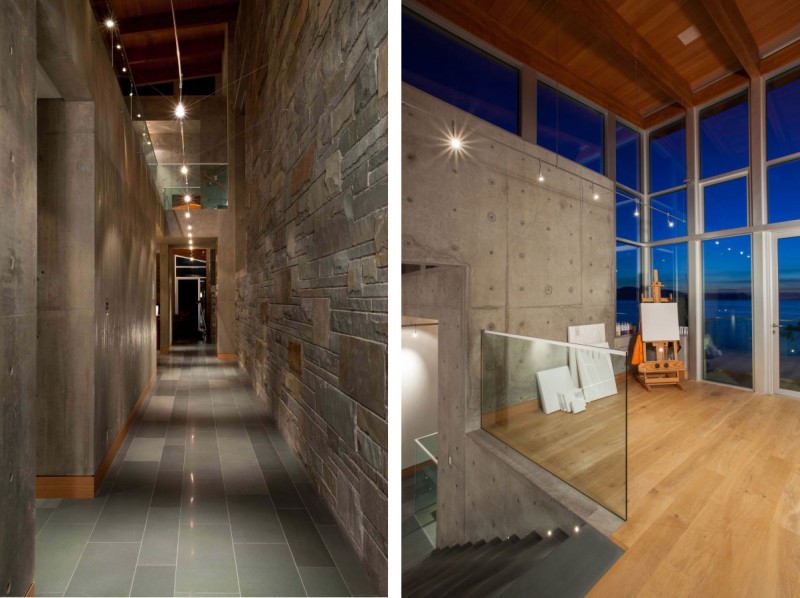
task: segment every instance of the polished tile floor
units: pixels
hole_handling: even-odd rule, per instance
[[[92,500],[36,500],[36,596],[374,596],[374,591],[357,558],[311,485],[302,464],[298,461],[233,363],[217,361],[212,346],[194,346],[159,357],[158,381],[139,414],[134,430],[118,455],[98,497]]]

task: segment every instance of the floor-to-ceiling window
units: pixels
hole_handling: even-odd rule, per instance
[[[703,240],[703,358],[705,379],[748,387],[753,384],[753,337],[751,236],[746,234]],[[700,110],[699,119],[700,190],[702,201],[703,230],[706,234],[746,228],[750,225],[750,204],[748,195],[749,151],[749,126],[748,97],[745,91]]]
[[[686,132],[685,121],[682,119],[651,132],[649,140],[650,176],[650,241],[660,241],[685,237],[688,231],[687,220],[687,191]]]
[[[617,241],[616,250],[616,323],[621,324],[637,324],[639,317],[638,308],[641,289],[641,247],[636,244],[641,242],[641,214],[643,203],[641,172],[641,133],[633,128],[617,121],[615,129],[615,164],[616,232]]]

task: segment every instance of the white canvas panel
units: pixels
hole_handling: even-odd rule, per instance
[[[561,410],[558,393],[569,393],[575,389],[571,377],[569,368],[566,365],[561,367],[539,371],[536,375],[539,388],[539,394],[541,403],[542,411],[546,414]]]
[[[576,355],[579,374],[585,401],[588,402],[609,396],[617,395],[617,387],[610,355],[604,352],[578,349]]]
[[[679,340],[678,308],[677,303],[641,303],[641,316],[642,338],[644,342]]]

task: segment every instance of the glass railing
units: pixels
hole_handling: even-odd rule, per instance
[[[414,471],[414,508],[416,517],[419,524],[429,538],[433,546],[435,546],[436,522],[437,478],[438,456],[438,432],[430,435],[415,439],[416,451],[416,463]]]
[[[165,210],[207,209],[226,209],[228,205],[228,164],[188,164],[188,175],[181,174],[181,164],[159,164],[156,170],[156,184],[162,195],[162,200]],[[184,199],[186,195],[191,195],[191,201],[187,204]]]
[[[627,519],[627,353],[622,351],[484,331],[482,337],[482,429],[622,518]]]

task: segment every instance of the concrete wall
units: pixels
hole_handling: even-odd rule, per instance
[[[245,149],[244,173],[249,217],[246,223],[246,272],[237,282],[238,359],[257,391],[273,413],[285,438],[308,468],[312,480],[363,561],[378,590],[387,591],[387,436],[386,353],[387,331],[387,4],[386,0],[303,2],[241,2],[236,40],[242,74],[262,67],[244,82]]]
[[[402,331],[402,354],[401,369],[402,387],[401,391],[402,401],[402,451],[401,466],[405,469],[429,458],[419,455],[414,439],[437,432],[438,408],[438,325],[419,326],[415,337],[413,328],[404,327]]]
[[[39,296],[42,301],[39,312],[39,374],[42,383],[37,402],[37,473],[41,475],[94,474],[155,370],[155,264],[156,238],[164,229],[163,213],[126,106],[115,77],[89,2],[38,1],[38,60],[64,99],[42,102],[40,150],[41,188]]]
[[[34,403],[36,392],[36,272],[37,239],[33,232],[36,226],[36,104],[35,81],[36,57],[36,8],[26,0],[0,0],[0,145],[0,205],[2,209],[0,220],[0,473],[0,587],[3,595],[25,595],[33,581],[35,456],[34,443]]]
[[[470,474],[494,471],[504,479],[496,488],[518,479],[495,458],[472,443],[467,434],[480,428],[481,390],[481,330],[491,330],[565,341],[568,325],[605,322],[608,338],[612,338],[614,318],[614,200],[610,180],[469,115],[414,88],[403,85],[403,205],[402,240],[403,262],[459,266],[464,271],[462,324],[465,329],[463,354],[455,344],[440,359],[440,381],[445,377],[444,359],[465,363],[466,380],[453,379],[441,389],[439,414],[440,460],[448,463],[439,473],[437,542],[442,545],[473,539],[468,535],[478,509],[484,509],[483,517],[501,516],[513,507],[514,492],[499,492]],[[443,300],[430,295],[434,278],[440,268],[404,275],[404,314],[440,319],[440,333],[446,329],[443,320],[421,308]],[[464,152],[457,155],[447,149],[452,124],[463,133]],[[484,500],[464,499],[471,491],[492,492]],[[531,520],[521,517],[519,533],[532,530]],[[459,291],[455,281],[448,281],[442,292],[453,294]],[[540,159],[545,182],[537,181]],[[600,198],[592,199],[592,183]],[[440,355],[444,350],[444,341],[440,339]],[[504,388],[512,379],[500,381]]]

